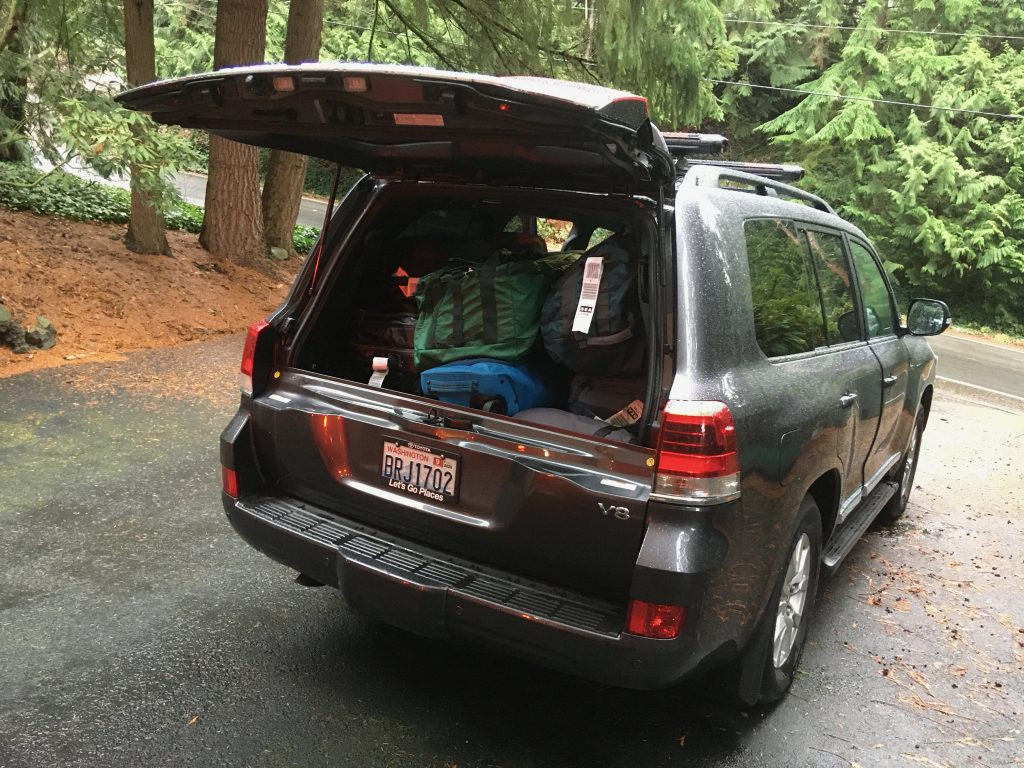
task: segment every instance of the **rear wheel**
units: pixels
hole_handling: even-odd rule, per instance
[[[878,520],[885,523],[893,523],[900,519],[905,512],[915,477],[925,423],[925,412],[921,409],[915,422],[903,460],[900,465],[896,477],[899,484],[894,495],[878,515]]]
[[[789,546],[788,554],[778,578],[773,594],[755,637],[747,651],[732,665],[733,679],[738,681],[736,692],[739,703],[744,706],[766,705],[781,699],[791,685],[806,639],[817,589],[821,555],[821,518],[816,502],[809,496],[803,499],[796,529]]]

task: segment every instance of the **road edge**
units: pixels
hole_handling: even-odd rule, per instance
[[[1009,412],[1024,414],[1024,397],[1021,397],[958,380],[936,375],[936,388],[937,392],[991,407],[995,407]]]

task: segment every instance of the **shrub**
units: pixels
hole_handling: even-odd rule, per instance
[[[46,174],[26,164],[0,162],[0,206],[15,210],[29,211],[44,215],[52,215],[75,220],[124,224],[130,219],[130,194],[128,190],[98,182],[88,181],[62,171]],[[165,223],[168,229],[199,233],[203,220],[203,207],[181,201],[176,208],[165,213]],[[306,226],[297,226],[294,235],[294,247],[301,255],[309,252],[319,236],[319,229]]]

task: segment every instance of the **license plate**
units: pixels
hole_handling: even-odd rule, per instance
[[[405,441],[386,440],[383,444],[381,471],[382,482],[393,490],[437,502],[455,503],[458,498],[458,483],[459,457]]]

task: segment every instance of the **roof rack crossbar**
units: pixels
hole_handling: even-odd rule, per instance
[[[729,142],[727,138],[720,134],[713,134],[682,132],[662,132],[670,153],[674,156],[687,158],[691,155],[700,155],[723,154]]]
[[[686,158],[687,165],[709,165],[749,173],[778,181],[793,182],[801,180],[805,174],[805,169],[799,165],[789,164],[777,164],[735,161],[721,161],[715,160]]]

